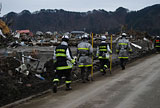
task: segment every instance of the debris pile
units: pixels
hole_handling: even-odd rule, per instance
[[[58,45],[61,40],[62,39],[56,38],[53,43],[49,40],[48,39],[47,41],[48,35],[47,38],[40,38],[39,42],[37,37],[35,40],[31,37],[31,41],[25,41],[20,38],[16,43],[16,41],[9,44],[8,44],[10,49],[14,49],[11,54],[8,54],[8,53],[0,55],[0,98],[1,98],[0,102],[0,106],[7,104],[12,102],[29,96],[48,89],[52,87],[52,81],[54,77],[55,71],[54,72],[55,68],[52,58],[53,50],[56,45]],[[144,40],[133,40],[131,39],[133,43],[133,45],[140,45],[137,47],[133,47],[133,53],[132,53],[130,58],[135,61],[135,58],[143,57],[144,55],[149,54],[152,52],[152,48],[149,42]],[[73,53],[73,55],[76,55],[76,47],[80,40],[79,38],[75,39],[71,39],[69,44]],[[119,61],[117,57],[115,49],[116,45],[116,42],[113,42],[113,66],[117,66],[117,65]],[[73,67],[73,71],[72,75],[74,81],[75,80],[79,79],[80,74],[80,70],[75,66]],[[98,71],[100,67],[96,64],[99,64],[97,60],[95,60],[94,63],[94,72]],[[94,43],[94,55],[96,51],[96,46],[97,46],[99,42],[98,37],[96,37]],[[49,51],[52,53],[49,56],[45,51],[41,51],[38,49],[47,49],[45,48],[49,48],[53,49]],[[116,36],[112,38],[115,40],[118,37]],[[49,47],[42,48],[45,46],[51,46]],[[33,49],[29,51],[28,50],[28,49]],[[53,44],[48,44],[48,43],[52,43]]]
[[[1,75],[0,82],[0,98],[1,98],[0,102],[0,106],[10,103],[19,99],[21,99],[37,93],[46,90],[50,87],[51,87],[51,81],[50,81],[53,77],[51,74],[53,73],[50,71],[47,73],[39,73],[35,71],[37,70],[32,69],[31,66],[24,64],[18,59],[14,57],[7,57],[1,56],[0,59],[0,77]],[[46,64],[45,63],[45,67],[47,71],[49,70]],[[25,72],[29,71],[28,72],[28,73]]]

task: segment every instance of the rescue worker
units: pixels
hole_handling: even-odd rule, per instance
[[[57,90],[57,87],[58,83],[63,75],[64,76],[66,77],[65,81],[66,85],[66,90],[70,90],[72,89],[70,85],[71,83],[71,75],[72,65],[70,65],[70,63],[74,64],[75,62],[75,60],[73,59],[71,51],[69,47],[68,46],[69,36],[65,35],[62,37],[62,41],[60,45],[55,48],[53,60],[55,61],[55,65],[56,69],[55,77],[53,81],[53,90],[56,94]]]
[[[160,52],[160,36],[156,36],[155,42],[154,45],[156,49],[157,52]]]
[[[97,48],[97,54],[96,55],[100,61],[100,71],[102,74],[103,75],[107,74],[106,73],[106,68],[107,70],[110,66],[109,55],[109,53],[113,53],[112,52],[109,45],[106,41],[106,36],[101,36],[101,42],[99,46]]]
[[[88,42],[89,36],[88,38],[88,34],[84,34],[84,36],[83,34],[81,38],[82,40],[83,41],[78,44],[77,54],[78,56],[78,66],[81,70],[81,78],[83,83],[86,83],[84,82],[89,81],[89,73],[91,72],[92,64],[92,58],[93,50],[92,45]]]
[[[118,59],[119,57],[120,60],[120,64],[122,68],[123,71],[125,68],[126,63],[128,60],[128,53],[131,53],[132,51],[132,50],[129,40],[126,39],[126,35],[128,35],[126,33],[122,33],[122,38],[118,40],[116,48],[116,51],[119,55]]]

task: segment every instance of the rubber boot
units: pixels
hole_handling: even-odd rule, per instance
[[[106,66],[105,64],[103,67],[103,74],[101,75],[105,75],[108,68],[107,64]]]
[[[57,93],[57,87],[58,83],[56,82],[54,82],[53,87],[53,92],[56,93]]]
[[[67,84],[66,85],[66,91],[72,90],[71,85],[70,87],[70,83],[69,83]]]
[[[123,70],[125,70],[125,66],[123,64],[122,69]]]
[[[103,69],[102,75],[105,75],[106,74],[106,70],[105,72],[106,69]]]
[[[106,73],[106,68],[104,66],[102,74],[103,75],[107,74]]]
[[[82,83],[86,83],[85,78],[85,71],[84,71],[80,73],[82,74],[81,75]]]
[[[89,72],[86,73],[86,78],[85,79],[86,81],[90,81],[89,76]]]
[[[100,69],[101,74],[104,75],[104,70],[102,69]]]

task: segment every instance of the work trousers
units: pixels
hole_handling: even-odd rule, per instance
[[[120,67],[121,65],[122,69],[125,69],[125,66],[128,60],[129,59],[124,58],[120,58]]]
[[[156,50],[159,54],[160,52],[160,47],[156,47]]]
[[[54,78],[53,82],[59,82],[60,79],[61,81],[62,76],[65,76],[65,82],[66,84],[70,84],[71,82],[71,69],[66,69],[62,70],[57,70],[55,74],[55,78]]]
[[[84,80],[88,80],[89,75],[91,72],[91,66],[87,67],[80,67],[81,71],[81,78],[84,82]]]
[[[101,72],[105,72],[105,68],[110,68],[110,63],[109,59],[100,59],[100,70]]]

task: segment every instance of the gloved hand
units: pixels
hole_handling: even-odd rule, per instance
[[[116,53],[119,54],[119,50],[116,50]]]
[[[77,65],[77,61],[75,61],[74,65],[76,66]]]
[[[108,53],[112,54],[112,51],[111,51]]]
[[[53,60],[53,63],[56,63],[56,60]]]
[[[132,53],[132,49],[130,49],[129,51],[130,55]]]
[[[75,64],[76,60],[74,59],[72,59],[71,62],[73,64]]]

